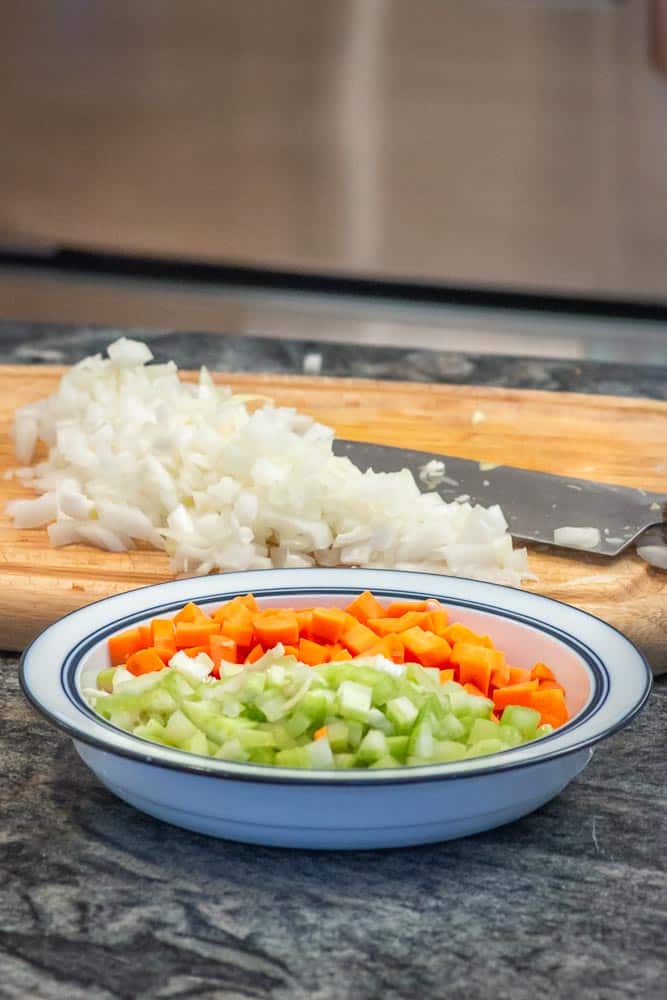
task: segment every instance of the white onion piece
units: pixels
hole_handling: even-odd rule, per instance
[[[645,561],[652,566],[660,569],[667,570],[667,546],[655,545],[647,545],[643,546],[637,546],[636,550],[638,555]]]
[[[554,540],[555,544],[583,549],[591,549],[597,546],[600,542],[600,530],[594,527],[574,527],[564,526],[554,530]]]

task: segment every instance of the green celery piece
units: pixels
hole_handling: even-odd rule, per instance
[[[399,733],[408,733],[414,724],[419,713],[419,709],[408,696],[404,695],[390,700],[387,704],[386,709],[387,716],[394,725]]]
[[[183,744],[195,734],[200,731],[185,715],[179,708],[171,715],[166,724],[165,729],[169,739],[174,745],[179,747],[184,748]]]
[[[507,746],[511,748],[519,745],[523,743],[524,739],[520,731],[514,726],[506,722],[502,721],[497,728],[498,732],[497,735],[503,742]]]
[[[336,769],[349,769],[355,767],[357,761],[356,754],[352,753],[334,753],[334,762]]]
[[[387,739],[383,732],[371,729],[363,738],[357,752],[357,759],[362,763],[369,764],[380,758],[385,756],[389,753],[388,748]]]
[[[269,747],[254,747],[249,750],[249,760],[253,763],[269,765],[270,764],[274,764],[276,755],[275,751]]]
[[[427,696],[427,698],[422,706],[421,711],[430,714],[431,717],[436,723],[441,724],[445,717],[446,713],[442,703],[437,695],[433,693]]]
[[[329,692],[325,690],[318,690],[314,691],[308,691],[298,703],[298,711],[308,717],[311,725],[317,728],[321,727],[330,711],[331,705],[333,700],[330,696]]]
[[[397,761],[404,762],[406,758],[408,750],[409,739],[408,735],[387,736],[386,741],[389,752]]]
[[[285,728],[290,737],[296,739],[311,728],[312,724],[311,717],[299,709],[286,719],[284,723]]]
[[[118,711],[133,712],[138,716],[142,709],[142,694],[122,693],[122,692],[98,698],[96,704],[98,708],[104,707],[105,714],[110,714]]]
[[[253,721],[264,723],[265,719],[264,713],[253,704],[245,704],[243,713],[246,718]]]
[[[334,720],[327,723],[327,735],[334,755],[346,752],[349,747],[349,728],[347,723],[338,720]]]
[[[260,671],[247,674],[245,680],[244,685],[240,693],[241,700],[246,703],[252,703],[264,692],[266,684],[266,675]]]
[[[366,724],[371,728],[377,729],[385,733],[385,735],[395,735],[395,728],[393,724],[387,717],[382,710],[376,707],[371,707],[367,715]]]
[[[296,745],[296,741],[289,733],[286,723],[281,722],[279,723],[264,723],[259,727],[261,731],[266,731],[270,733],[272,741],[272,746],[279,750],[291,748]]]
[[[394,677],[382,671],[376,670],[369,666],[357,666],[356,670],[353,676],[354,681],[363,685],[370,687],[372,691],[372,704],[377,707],[382,706],[396,694],[397,687],[396,680]]]
[[[305,748],[308,751],[311,769],[333,769],[335,765],[332,752],[327,737],[308,743]]]
[[[541,716],[539,712],[533,709],[527,707],[510,705],[505,708],[501,717],[501,722],[515,727],[525,739],[534,739]]]
[[[118,710],[111,713],[108,718],[112,725],[129,732],[132,732],[134,728],[138,723],[138,718],[137,713],[122,710]]]
[[[185,741],[184,749],[192,753],[208,756],[209,752],[208,741],[205,735],[200,731],[196,731],[189,739]]]
[[[467,756],[471,758],[494,753],[507,749],[500,739],[492,739],[488,738],[479,741],[468,748]]]
[[[554,727],[550,724],[546,723],[537,727],[536,734],[538,738],[548,735],[554,731]]]
[[[465,745],[455,740],[448,739],[437,741],[434,748],[434,759],[438,762],[452,762],[463,759],[467,756],[467,749]]]
[[[461,688],[460,690],[452,690],[446,691],[448,698],[450,710],[460,720],[463,715],[472,715],[471,700],[471,695]],[[442,687],[445,689],[449,687],[449,682]]]
[[[215,756],[222,759],[233,761],[243,762],[248,760],[248,754],[244,751],[239,742],[235,737],[224,742]]]
[[[451,741],[459,741],[464,739],[467,733],[468,727],[458,718],[451,712],[445,714],[439,728],[441,734],[444,739]]]
[[[101,690],[111,693],[113,689],[113,679],[116,669],[117,668],[113,667],[100,671],[96,678],[96,687]]]
[[[488,719],[476,718],[468,735],[468,743],[471,745],[487,739],[497,740],[503,737],[499,734],[499,725]]]
[[[372,689],[366,685],[362,685],[350,680],[344,680],[338,690],[338,701],[340,716],[362,722],[366,721],[372,701]]]
[[[266,730],[262,731],[258,729],[239,730],[236,736],[242,748],[247,751],[254,748],[263,747],[274,748],[274,741],[270,732]]]
[[[134,735],[155,742],[168,746],[172,745],[166,731],[166,728],[154,720],[150,720],[145,724],[136,726],[134,730]]]
[[[159,686],[148,691],[141,696],[142,708],[151,713],[157,713],[165,715],[170,714],[177,709],[177,702],[169,692],[163,687]]]
[[[433,731],[429,717],[419,717],[409,736],[407,755],[409,757],[417,757],[423,761],[428,760],[432,757],[434,746]]]
[[[180,709],[195,726],[200,730],[205,731],[205,727],[213,720],[217,720],[221,718],[219,710],[212,702],[197,701],[190,699],[183,699],[180,704]]]
[[[378,769],[395,768],[399,766],[399,761],[391,755],[388,754],[368,765],[372,769]]]
[[[165,672],[165,676],[162,682],[164,689],[168,691],[179,705],[183,699],[192,697],[193,691],[193,686],[185,678],[185,677],[176,670],[171,669]]]
[[[292,768],[310,769],[311,765],[310,756],[306,747],[294,747],[294,748],[282,750],[276,753],[275,758],[275,763],[280,766]]]
[[[348,742],[351,751],[356,751],[360,745],[364,732],[364,728],[363,724],[356,720],[347,719],[346,723],[348,730]]]
[[[492,700],[474,695],[469,695],[469,711],[473,718],[488,718],[494,708],[494,704]]]

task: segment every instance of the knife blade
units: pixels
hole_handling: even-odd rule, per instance
[[[410,470],[422,491],[434,489],[449,503],[463,497],[483,506],[500,505],[508,522],[508,530],[515,539],[554,546],[554,530],[560,527],[597,527],[600,533],[599,544],[585,550],[610,557],[620,554],[646,530],[663,524],[667,518],[667,495],[619,485],[608,484],[503,465],[489,467],[476,461],[434,453],[335,438],[333,449],[336,455],[349,458],[362,471],[372,469],[376,472],[395,472],[405,468]],[[432,461],[444,463],[443,477],[426,479],[422,475],[425,466]],[[557,547],[581,550],[581,546],[560,543]]]

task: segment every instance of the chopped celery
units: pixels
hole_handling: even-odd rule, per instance
[[[96,685],[99,690],[105,691],[111,693],[113,690],[113,680],[116,668],[112,667],[101,671],[97,676],[96,681]]]
[[[452,762],[506,750],[551,733],[550,725],[541,725],[539,712],[520,706],[507,706],[498,725],[492,718],[493,702],[469,693],[455,681],[440,685],[438,671],[411,663],[390,672],[370,656],[358,663],[338,661],[311,668],[279,653],[264,655],[262,662],[219,679],[195,679],[170,667],[137,678],[121,667],[99,672],[96,691],[89,693],[89,701],[97,713],[115,725],[147,740],[223,760],[308,769],[378,768]]]
[[[388,749],[387,740],[383,732],[371,729],[363,738],[357,752],[357,757],[360,762],[369,764],[388,754]]]

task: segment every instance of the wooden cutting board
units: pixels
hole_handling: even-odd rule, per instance
[[[339,436],[438,452],[667,492],[667,403],[650,400],[508,389],[273,375],[223,375],[218,380],[233,385],[236,391],[265,393],[279,403],[296,407],[335,427]],[[151,550],[115,554],[80,545],[51,549],[45,530],[16,531],[0,513],[0,649],[19,650],[42,628],[64,614],[101,597],[170,578],[166,555]],[[540,579],[529,588],[588,610],[619,628],[643,649],[656,672],[667,671],[667,572],[652,569],[632,553],[610,560],[584,553],[561,554],[535,549],[530,553],[531,567]],[[31,495],[14,480],[1,478],[15,463],[9,433],[15,408],[53,392],[63,369],[19,366],[0,368],[0,511],[9,498]],[[485,420],[472,424],[474,410],[482,410]]]

